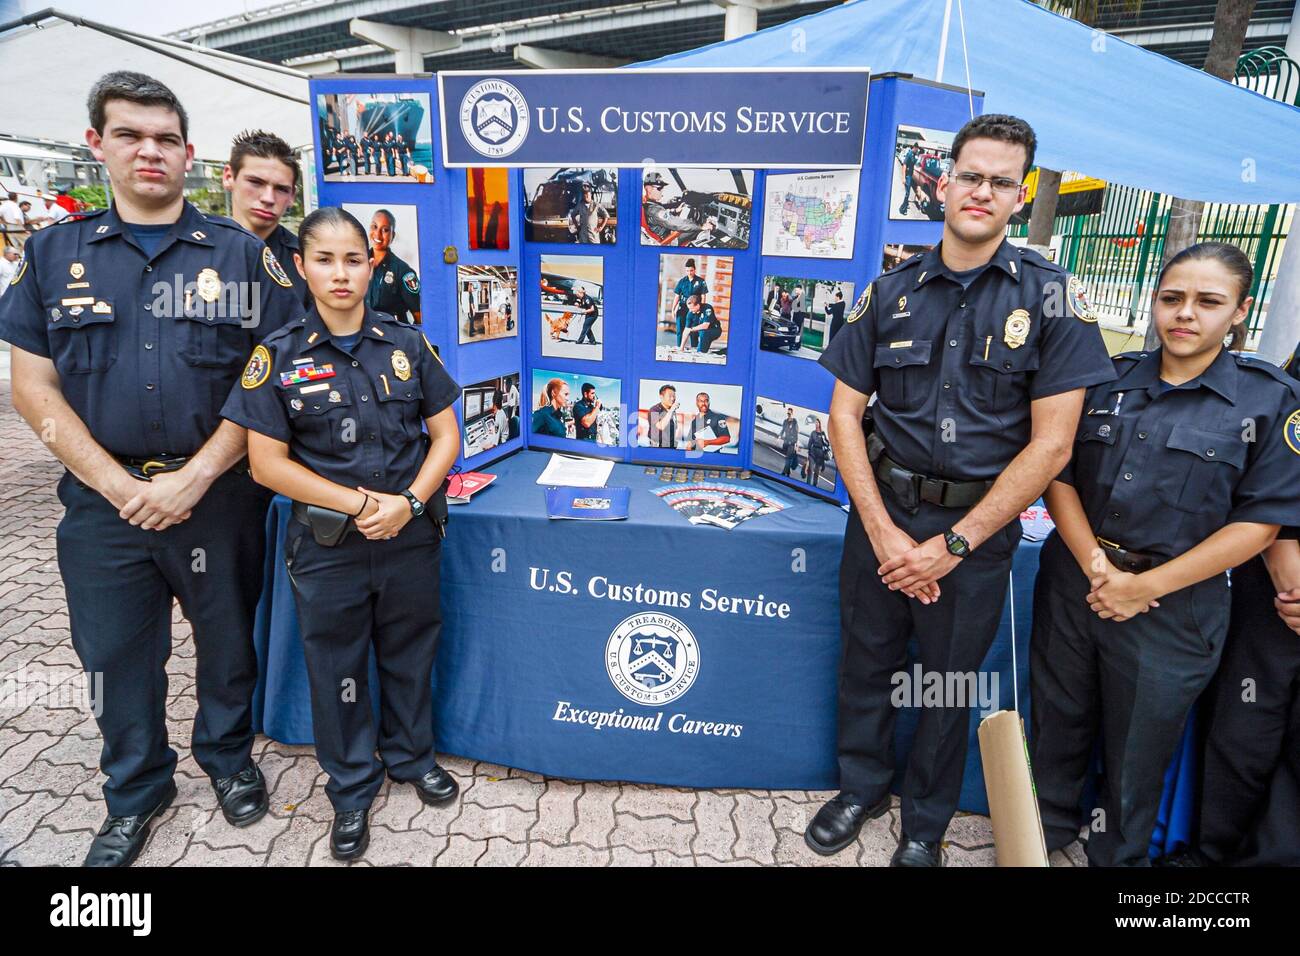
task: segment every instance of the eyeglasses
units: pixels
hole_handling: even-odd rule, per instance
[[[1017,192],[1023,184],[1007,177],[986,177],[974,172],[964,171],[956,173],[952,176],[953,181],[963,187],[973,190],[978,188],[983,182],[988,181],[995,192],[1004,193]]]

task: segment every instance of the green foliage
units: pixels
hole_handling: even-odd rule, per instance
[[[68,194],[73,198],[91,208],[104,208],[108,206],[107,189],[101,185],[87,185],[85,186],[78,186],[68,190]]]
[[[191,190],[187,195],[187,199],[203,212],[219,215],[227,215],[226,202],[226,193],[219,185],[214,188],[205,187]]]

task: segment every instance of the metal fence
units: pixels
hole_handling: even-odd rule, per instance
[[[1108,325],[1128,327],[1136,334],[1145,332],[1156,278],[1162,259],[1172,197],[1118,184],[1107,184],[1100,214],[1057,218],[1054,225],[1054,246],[1058,241],[1057,260],[1085,281],[1089,296]],[[1206,204],[1197,239],[1229,242],[1245,250],[1254,265],[1253,305],[1246,322],[1250,333],[1247,348],[1253,347],[1267,315],[1270,291],[1294,214],[1294,205],[1258,205]],[[1237,64],[1238,83],[1265,94],[1300,106],[1300,65],[1289,59],[1281,49],[1270,47],[1244,54]],[[1010,228],[1011,237],[1026,237],[1029,228],[1025,225]]]

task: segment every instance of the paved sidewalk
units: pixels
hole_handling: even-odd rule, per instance
[[[425,808],[411,787],[385,783],[371,811],[372,843],[361,865],[661,865],[886,865],[900,830],[898,808],[865,826],[857,844],[827,861],[804,845],[802,829],[829,793],[798,791],[699,790],[552,779],[485,763],[447,756],[442,762],[461,782],[462,799],[447,808]],[[195,708],[193,640],[176,610],[168,708],[171,743],[179,755],[177,800],[155,827],[140,862],[153,865],[337,865],[328,854],[328,831],[332,814],[312,749],[258,738],[254,752],[271,788],[271,813],[244,830],[228,826],[217,809],[209,781],[191,757],[187,741]],[[54,532],[62,510],[53,490],[62,470],[11,408],[8,382],[0,380],[0,685],[15,672],[63,681],[78,674],[55,556]],[[98,760],[101,742],[93,718],[77,710],[0,698],[0,865],[78,865],[104,816]],[[950,866],[988,866],[995,862],[988,818],[961,813],[949,828],[945,862]],[[1056,865],[1082,865],[1079,843],[1053,859]]]

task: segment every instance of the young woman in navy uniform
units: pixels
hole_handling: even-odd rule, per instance
[[[453,405],[460,392],[421,333],[365,306],[370,270],[366,231],[356,219],[338,208],[321,208],[306,218],[299,231],[301,252],[294,257],[315,299],[308,316],[270,336],[253,354],[221,414],[249,429],[249,458],[255,480],[295,501],[284,550],[297,606],[309,678],[317,757],[329,776],[326,791],[336,812],[330,850],[337,860],[360,857],[368,843],[367,811],[387,772],[391,779],[413,783],[424,803],[444,803],[457,795],[458,784],[435,760],[430,679],[441,622],[439,599],[440,530],[425,512],[461,447]],[[372,646],[379,674],[382,721],[375,727],[368,685],[368,663]]]
[[[1222,661],[1214,682],[1201,707],[1205,738],[1197,853],[1190,854],[1192,863],[1300,866],[1300,540],[1300,526],[1282,528],[1276,541],[1260,556],[1233,570],[1231,617]],[[1293,451],[1300,453],[1300,415],[1289,420],[1286,437]],[[1290,376],[1300,382],[1300,348],[1283,367]],[[1300,497],[1300,489],[1291,484],[1293,496]]]
[[[1300,389],[1275,366],[1229,352],[1224,338],[1239,348],[1249,307],[1252,270],[1242,251],[1222,243],[1201,243],[1176,254],[1161,272],[1151,311],[1162,345],[1155,351],[1116,356],[1117,380],[1088,390],[1072,460],[1044,494],[1058,530],[1044,544],[1036,587],[1031,645],[1032,763],[1049,850],[1066,845],[1078,835],[1080,794],[1098,733],[1103,741],[1104,782],[1100,812],[1090,820],[1087,856],[1092,865],[1146,865],[1166,772],[1182,734],[1187,713],[1217,669],[1228,627],[1230,594],[1226,571],[1249,560],[1272,542],[1280,525],[1300,524],[1300,454],[1293,440]]]

